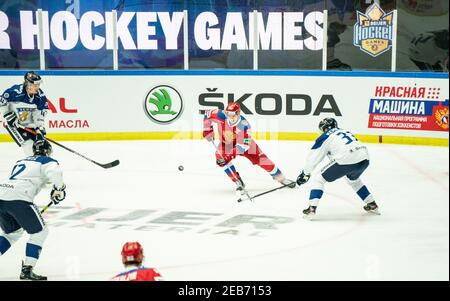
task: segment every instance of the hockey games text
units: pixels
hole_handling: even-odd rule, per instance
[[[79,17],[68,11],[58,11],[50,17],[48,11],[42,11],[44,49],[50,49],[51,45],[61,50],[70,50],[75,48],[79,42],[88,50],[113,49],[113,12],[102,13],[95,11],[87,11]],[[323,42],[323,12],[314,11],[307,14],[300,12],[269,12],[265,23],[262,13],[258,13],[258,33],[261,50],[301,50],[305,48],[311,50],[321,50]],[[117,15],[117,31],[118,39],[125,50],[156,50],[164,45],[164,50],[176,50],[180,49],[179,37],[182,33],[184,12],[128,12],[124,11]],[[248,50],[254,48],[253,38],[254,32],[254,17],[252,13],[234,12],[228,12],[222,20],[213,12],[205,11],[196,16],[193,27],[193,33],[194,41],[201,50],[231,50],[234,46],[239,50]],[[37,49],[37,36],[39,31],[37,23],[37,12],[31,11],[20,11],[21,49]],[[9,18],[4,12],[0,11],[0,49],[12,49],[8,32],[9,26]],[[162,29],[162,36],[158,36],[157,29],[160,25]],[[103,35],[98,34],[99,29],[105,31]],[[300,38],[307,35],[305,39]]]

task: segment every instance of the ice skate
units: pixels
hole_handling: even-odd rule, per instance
[[[372,202],[371,202],[367,204],[363,207],[365,211],[378,215],[380,215],[381,214],[378,209],[378,207],[375,201],[374,201]]]
[[[241,202],[245,200],[249,200],[249,197],[245,189],[245,183],[241,180],[243,179],[239,179],[235,182],[237,186],[236,189],[236,197],[238,198],[238,202]]]
[[[245,188],[245,184],[241,178],[237,178],[239,179],[235,182],[238,188],[239,187]]]
[[[238,202],[240,202],[248,200],[252,201],[252,200],[249,195],[245,190],[243,187],[237,187],[236,190],[236,197],[238,198]]]
[[[309,206],[307,209],[303,210],[303,218],[310,220],[311,220],[315,217],[316,211],[317,206]]]
[[[23,262],[22,264],[22,268],[20,276],[20,280],[42,281],[48,280],[47,279],[47,277],[45,276],[38,275],[34,273],[33,272],[33,267],[31,266],[23,265]]]

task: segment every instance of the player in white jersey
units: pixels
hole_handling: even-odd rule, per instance
[[[0,96],[0,115],[2,115],[5,122],[5,127],[8,132],[16,143],[22,148],[26,156],[33,156],[32,146],[35,140],[44,140],[46,135],[45,124],[45,117],[47,113],[48,105],[48,101],[44,93],[40,88],[42,81],[41,76],[31,70],[25,74],[23,84],[19,85],[15,85],[3,92]],[[31,134],[23,128],[28,128],[35,131],[37,135]]]
[[[331,162],[323,168],[321,172],[314,177],[309,199],[309,207],[302,212],[306,217],[311,218],[315,215],[317,206],[323,194],[325,182],[332,182],[344,176],[348,183],[365,203],[364,210],[378,214],[378,207],[372,195],[360,179],[361,175],[369,165],[369,156],[367,148],[349,132],[338,128],[337,121],[332,118],[326,118],[319,123],[319,128],[323,133],[316,141],[309,153],[303,170],[297,179],[297,184],[301,185],[307,182],[316,166],[323,160],[327,154]]]
[[[0,256],[4,255],[10,248],[22,235],[24,229],[30,236],[26,248],[26,255],[25,259],[22,263],[22,270],[20,276],[20,280],[47,280],[47,277],[34,274],[33,270],[40,256],[43,244],[48,234],[48,229],[43,220],[39,210],[33,203],[35,197],[48,182],[54,185],[50,196],[53,204],[57,204],[66,198],[65,187],[63,180],[62,171],[57,161],[50,157],[52,150],[50,143],[46,140],[38,140],[33,145],[34,156],[28,157],[22,160],[17,161],[13,168],[9,178],[0,182],[0,227],[4,233],[0,235]]]

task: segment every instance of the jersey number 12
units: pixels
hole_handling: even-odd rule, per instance
[[[9,179],[12,180],[16,180],[15,177],[16,177],[25,170],[26,166],[23,164],[17,164],[19,165],[15,165],[12,171],[11,176]]]

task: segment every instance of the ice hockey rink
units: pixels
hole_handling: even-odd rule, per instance
[[[123,242],[138,241],[144,246],[147,266],[157,267],[166,280],[392,280],[449,280],[449,147],[376,144],[368,144],[372,163],[362,178],[380,205],[380,216],[364,213],[361,200],[342,179],[327,186],[315,220],[307,221],[301,217],[301,210],[307,206],[309,183],[295,189],[283,189],[257,198],[252,202],[237,203],[233,185],[215,164],[213,147],[209,142],[197,140],[175,140],[171,141],[139,141],[61,142],[67,146],[103,164],[119,158],[121,165],[111,169],[103,169],[54,145],[54,158],[58,159],[63,169],[68,194],[65,201],[47,211],[44,216],[51,228],[35,272],[48,276],[50,280],[107,280],[123,270],[120,253]],[[289,178],[295,179],[303,164],[311,142],[285,141],[258,141],[261,147]],[[242,157],[234,161],[252,195],[278,186],[263,170]],[[17,280],[27,238],[23,237],[0,261],[0,280]],[[15,161],[22,157],[22,152],[14,143],[0,143],[0,177],[6,177]],[[46,188],[35,200],[38,205],[48,204],[50,188]]]

